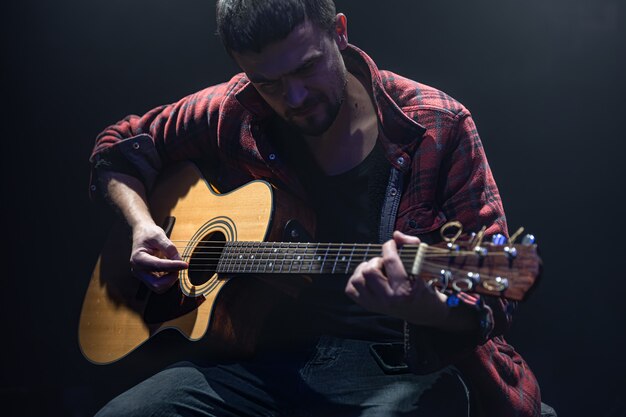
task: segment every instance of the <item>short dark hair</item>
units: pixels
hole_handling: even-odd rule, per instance
[[[333,0],[218,0],[216,5],[217,31],[227,51],[243,52],[248,51],[259,52],[269,44],[286,38],[292,30],[306,19],[323,29],[330,31],[334,29],[336,13],[335,5]]]

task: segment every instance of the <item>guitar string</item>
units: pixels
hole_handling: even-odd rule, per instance
[[[328,263],[328,269],[344,269],[344,264],[348,268],[350,263],[361,263],[358,259],[360,255],[366,256],[377,249],[382,248],[381,244],[371,244],[313,243],[281,242],[238,242],[238,244],[230,245],[228,249],[255,251],[256,258],[244,257],[224,258],[223,262],[237,267],[250,268],[250,272],[258,272],[262,266],[267,271],[267,264],[272,262],[281,264],[281,270],[286,263],[289,270],[294,269],[294,262],[301,272],[303,263],[312,266],[303,269],[311,269],[314,262]],[[223,256],[226,246],[226,242],[220,241],[203,247],[220,250],[216,252],[193,251],[195,267],[190,268],[189,272],[214,272]],[[432,258],[437,257],[445,257],[449,258],[475,256],[475,251],[460,251],[453,254],[447,249],[428,246],[424,257]],[[410,265],[418,249],[418,245],[406,245],[399,251],[400,258],[403,264]],[[466,272],[474,272],[465,269],[452,267],[446,264],[445,269]],[[331,259],[342,253],[343,250],[349,259]],[[504,256],[502,252],[488,252],[485,256]],[[434,268],[441,269],[442,265],[432,264]],[[324,252],[324,259],[314,259],[321,256],[321,252]],[[276,255],[277,257],[273,259],[262,257]],[[207,257],[201,257],[197,255],[216,255]],[[242,254],[251,255],[250,251]],[[295,252],[284,252],[291,249]],[[300,255],[304,259],[296,259]],[[198,269],[200,267],[211,269]],[[274,250],[281,250],[279,253]],[[426,261],[423,266],[427,265]]]
[[[335,252],[339,253],[352,251],[356,253],[370,252],[377,249],[382,249],[382,245],[378,244],[352,244],[334,243],[330,244],[324,243],[289,244],[281,243],[277,243],[278,247],[271,242],[241,242],[242,244],[234,244],[227,247],[223,242],[215,245],[195,245],[194,254],[222,254],[224,250],[244,250],[262,252],[282,250],[303,250],[306,255],[307,251],[321,251]],[[472,250],[467,250],[459,251],[452,253],[449,249],[439,248],[430,246],[425,249],[427,255],[449,256],[472,255],[476,253]],[[418,250],[418,246],[414,245],[405,245],[403,250]],[[218,252],[197,251],[198,248],[205,249],[216,249]],[[177,249],[187,249],[188,246],[176,246]],[[497,249],[495,253],[502,254]],[[489,255],[495,252],[488,252]]]
[[[282,242],[260,241],[198,241],[198,246],[206,245],[208,247],[214,247],[223,246],[229,243],[233,245],[244,246],[261,245],[265,246],[274,245],[290,246],[299,247],[305,245],[314,245],[335,246],[346,245],[358,247],[359,246],[370,246],[374,247],[378,246],[382,246],[382,244],[374,243],[359,243],[337,242]],[[179,243],[185,246],[195,240],[170,240],[174,243]],[[449,249],[440,248],[436,246],[429,246],[430,249],[436,249],[447,250]],[[417,248],[419,246],[415,244],[408,244],[404,246]]]
[[[307,251],[312,250],[326,249],[332,251],[348,251],[352,248],[357,251],[365,250],[370,251],[373,249],[382,248],[382,244],[357,244],[335,243],[316,243],[312,242],[308,243],[262,242],[242,242],[234,241],[232,245],[228,245],[228,249],[253,250],[259,251],[286,250],[294,249],[295,250],[303,250]],[[193,248],[208,249],[218,249],[221,253],[227,246],[224,241],[213,244],[198,244]],[[437,253],[447,257],[452,252],[446,248],[429,246],[425,249],[427,253]],[[405,250],[418,250],[418,245],[404,245]],[[454,253],[459,254],[474,254],[474,250],[462,250]],[[175,245],[177,249],[187,249],[188,245]],[[491,248],[500,246],[505,248],[505,245],[490,245]],[[197,252],[197,250],[193,253],[216,253],[214,252]]]
[[[228,258],[231,259],[262,259],[267,260],[271,258],[259,258],[266,255],[280,256],[293,256],[312,257],[323,256],[327,257],[340,255],[347,256],[363,255],[382,256],[380,251],[375,252],[370,250],[356,250],[352,251],[348,248],[340,250],[327,250],[314,248],[308,249],[303,252],[284,252],[286,251],[275,252],[271,249],[255,250],[254,253],[250,252],[244,252],[245,248],[235,248],[241,250],[238,252],[231,252],[219,251],[215,252],[199,251],[193,251],[192,256],[195,260],[213,259],[220,260],[223,256],[248,255],[254,255],[259,257],[252,258],[248,257],[242,258]],[[423,256],[430,258],[448,258],[474,256],[479,256],[473,251],[460,251],[452,254],[446,250],[446,253],[427,253]],[[489,252],[481,257],[506,256],[505,252],[500,251],[496,252]],[[399,256],[410,257],[414,257],[417,253],[416,249],[407,253],[407,251]]]
[[[422,271],[432,273],[438,275],[439,271],[441,271],[441,266],[425,261],[422,267]],[[460,273],[463,278],[469,273],[475,273],[475,271],[467,269],[454,267],[449,267],[448,270],[453,273],[454,278],[454,273],[458,274]],[[255,270],[245,270],[245,267],[243,271],[227,271],[224,273],[235,273],[239,272],[244,273],[280,273],[283,271],[272,271],[268,272]],[[487,280],[492,280],[498,277],[490,274],[480,274],[481,282]],[[305,274],[312,271],[307,271],[305,267],[305,272],[301,269],[291,272],[295,274]],[[194,270],[190,272],[208,272],[215,273],[214,268],[209,270]],[[331,273],[331,271],[327,271],[323,269],[319,271],[320,274]],[[336,275],[343,275],[346,273],[341,273],[337,272]],[[354,268],[348,272],[349,273],[353,272]]]
[[[255,241],[211,240],[205,241],[196,239],[188,240],[181,239],[177,240],[172,239],[171,242],[186,244],[193,242],[198,242],[199,245],[205,244],[212,245],[222,245],[230,243],[232,244],[249,245],[255,245],[259,244],[264,245],[271,245],[275,244],[295,246],[308,245],[317,245],[318,243],[321,245],[336,245],[373,246],[382,246],[382,244],[376,243],[360,243],[338,242],[298,242],[276,241],[277,242],[269,241]],[[448,250],[448,249],[437,246],[429,245],[429,248],[435,249]],[[509,244],[498,245],[488,242],[483,243],[493,246],[506,246]],[[417,247],[417,244],[406,244],[409,246]],[[469,242],[463,241],[461,244]]]

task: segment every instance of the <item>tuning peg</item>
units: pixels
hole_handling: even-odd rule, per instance
[[[484,258],[486,255],[487,257],[488,252],[487,248],[479,246],[474,247],[474,251],[479,257]]]
[[[504,251],[509,259],[512,260],[516,258],[517,256],[517,250],[515,247],[511,246],[506,246],[504,249]]]
[[[502,234],[498,233],[498,234],[493,235],[491,241],[493,245],[503,245],[506,241],[506,237]]]
[[[509,288],[509,283],[508,279],[498,276],[492,279],[488,279],[483,281],[483,286],[487,289],[492,291],[502,292]]]
[[[531,234],[526,234],[522,239],[521,243],[526,246],[529,246],[534,244],[535,242],[535,236]]]
[[[446,245],[447,248],[452,252],[459,252],[460,250],[460,246],[457,244],[450,242],[449,241]]]
[[[473,286],[475,286],[479,284],[481,280],[481,278],[479,273],[472,272],[468,272],[467,274],[467,278],[472,282]]]

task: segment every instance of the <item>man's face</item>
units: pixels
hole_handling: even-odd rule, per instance
[[[346,36],[334,38],[332,34],[306,21],[294,29],[285,39],[268,45],[259,53],[249,52],[239,53],[233,52],[233,56],[263,98],[278,115],[303,134],[313,136],[321,135],[331,126],[338,113],[344,98],[347,79],[345,66],[340,51],[347,43]],[[342,21],[345,26],[345,16]]]

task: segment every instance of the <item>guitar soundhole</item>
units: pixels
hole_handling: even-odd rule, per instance
[[[225,235],[221,232],[212,232],[205,236],[197,245],[194,249],[190,258],[189,265],[188,275],[190,282],[194,285],[200,285],[205,283],[215,274],[220,256],[221,256],[226,240]]]

